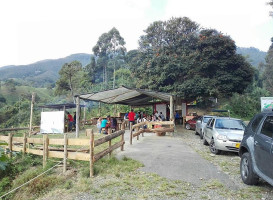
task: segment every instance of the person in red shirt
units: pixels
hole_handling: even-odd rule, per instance
[[[130,113],[129,111],[128,117],[129,121],[129,124],[132,124],[130,123],[131,121],[134,126],[135,121],[135,116],[136,116],[132,108]]]
[[[72,129],[73,122],[74,120],[71,114],[69,112],[67,113],[68,115],[68,131],[71,131]]]

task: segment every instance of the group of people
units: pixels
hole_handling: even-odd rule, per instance
[[[136,113],[135,114],[133,109],[132,108],[130,112],[125,114],[124,119],[127,119],[134,124],[136,123],[134,122],[138,123],[148,121],[165,121],[166,119],[166,118],[162,112],[158,113],[158,111],[154,111],[156,112],[152,115],[147,115],[146,117],[145,113],[139,111],[139,112]]]
[[[108,117],[103,119],[101,116],[97,121],[97,127],[99,131],[100,135],[102,133],[104,134],[108,134],[108,129],[111,128],[112,130],[116,130],[117,128],[117,121],[115,117],[106,116]]]

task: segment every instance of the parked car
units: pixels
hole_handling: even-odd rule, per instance
[[[196,124],[197,120],[201,117],[196,116],[198,117],[195,117],[191,119],[186,121],[185,126],[186,129],[189,130],[195,130],[196,128]]]
[[[203,116],[201,116],[196,122],[196,127],[195,132],[197,136],[199,133],[200,138],[203,139],[203,132],[204,128],[209,120],[213,117],[214,117],[216,116],[205,115]]]
[[[239,152],[241,159],[240,167],[241,177],[244,183],[249,185],[253,185],[258,183],[259,176],[261,178],[273,186],[273,138],[272,140],[273,134],[273,111],[269,112],[265,112],[255,115],[246,128]]]
[[[204,129],[203,145],[204,144],[209,144],[210,151],[214,154],[218,154],[222,151],[227,151],[238,152],[239,150],[240,144],[243,138],[244,131],[246,126],[242,120],[233,118],[225,117],[214,117],[209,120],[209,121]]]

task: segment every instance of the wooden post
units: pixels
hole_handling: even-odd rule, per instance
[[[111,146],[111,138],[108,142],[109,146],[110,149]],[[112,152],[110,151],[108,155],[109,159],[111,156]]]
[[[170,96],[170,120],[173,120],[174,118],[174,105],[173,96]]]
[[[91,130],[90,141],[90,177],[93,177],[94,175],[93,165],[94,163],[94,136],[93,129]]]
[[[46,136],[44,133],[43,138],[43,168],[45,168],[46,164]]]
[[[29,138],[31,136],[32,126],[33,111],[34,104],[35,100],[35,94],[33,91],[32,95],[31,108],[30,117],[29,132]]]
[[[84,128],[86,121],[86,102],[84,102],[84,114],[83,119],[84,123],[83,126]]]
[[[9,158],[13,157],[12,156],[12,140],[13,134],[11,133],[9,133],[8,138],[9,136],[8,141],[9,154]]]
[[[101,102],[99,102],[99,117],[101,117]]]
[[[27,138],[26,137],[26,133],[24,133],[23,140],[23,156],[26,152],[26,144]]]
[[[133,122],[131,122],[129,123],[130,129],[130,145],[132,145],[132,130]]]
[[[64,116],[64,132],[62,133],[68,132],[68,126],[66,131],[66,127],[66,108],[67,107],[63,106]]]
[[[65,173],[67,169],[67,159],[68,153],[67,152],[67,148],[68,142],[67,135],[65,132],[64,137],[64,153],[63,168],[63,173]]]
[[[78,95],[76,98],[76,138],[80,137],[79,136],[80,121],[80,99]]]
[[[140,129],[140,127],[137,127],[137,131],[141,130]],[[139,135],[137,135],[137,140],[139,140]]]
[[[121,136],[121,142],[123,142],[122,146],[121,147],[121,151],[124,151],[124,132]]]

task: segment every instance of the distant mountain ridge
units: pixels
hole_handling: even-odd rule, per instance
[[[259,64],[261,63],[265,63],[265,58],[267,54],[267,52],[260,51],[259,49],[252,47],[248,48],[238,47],[237,49],[237,53],[242,55],[248,59],[246,60],[256,68],[258,68]]]
[[[59,76],[58,72],[65,63],[69,63],[75,60],[79,61],[82,65],[83,67],[90,63],[91,54],[79,53],[77,54],[73,54],[69,56],[63,58],[55,59],[49,59],[36,62],[32,64],[26,65],[15,65],[5,66],[0,68],[0,80],[3,80],[11,78],[18,79],[22,79],[20,80],[31,82],[34,86],[38,87],[42,87],[48,84],[49,83],[55,83]]]
[[[81,53],[73,54],[69,56],[63,58],[55,59],[49,59],[36,62],[32,64],[26,65],[17,65],[19,66],[13,65],[5,66],[0,68],[0,80],[3,80],[11,78],[18,80],[18,82],[28,83],[30,85],[36,87],[44,87],[50,84],[55,83],[59,76],[58,72],[65,63],[69,63],[75,60],[81,62],[83,67],[90,63],[91,54]],[[252,47],[248,48],[244,48],[238,47],[237,49],[237,53],[242,55],[246,57],[249,62],[256,68],[258,68],[260,62],[265,63],[265,58],[267,53],[259,50],[259,49]]]

